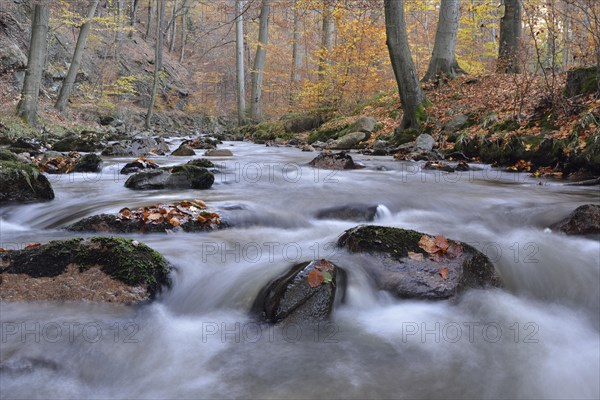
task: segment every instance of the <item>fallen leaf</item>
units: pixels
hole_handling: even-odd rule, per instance
[[[456,258],[461,256],[463,252],[463,246],[457,243],[451,243],[448,248],[446,252],[446,254],[448,258]]]
[[[315,288],[322,284],[324,281],[324,277],[322,273],[318,270],[314,269],[309,273],[308,278],[308,282],[310,287]]]
[[[422,253],[408,252],[408,257],[413,260],[418,261],[423,261],[424,259],[424,257]]]
[[[434,240],[434,244],[443,252],[441,253],[445,253],[449,246],[448,240],[442,235],[437,235]]]
[[[327,272],[323,272],[322,275],[323,275],[323,279],[324,283],[329,283],[333,281],[333,277],[332,277],[331,273]]]
[[[169,220],[169,222],[170,224],[175,227],[179,226],[181,224],[179,219],[176,217],[174,217]]]
[[[333,271],[335,267],[334,266],[333,264],[328,261],[324,259],[322,259],[315,263],[315,268],[319,269],[323,271]]]
[[[439,250],[434,241],[434,239],[426,235],[423,235],[418,243],[419,247],[426,251],[427,253],[431,254],[435,253]]]
[[[441,279],[447,280],[448,278],[448,272],[449,272],[447,268],[441,268],[439,271],[439,275],[443,278]]]
[[[148,215],[147,219],[151,221],[157,221],[163,218],[161,214],[159,213],[153,213]]]
[[[41,244],[39,243],[31,243],[27,245],[26,244],[25,249],[33,248],[41,246]]]

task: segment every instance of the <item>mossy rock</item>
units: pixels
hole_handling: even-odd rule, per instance
[[[310,131],[318,128],[324,123],[325,119],[323,115],[314,113],[302,114],[295,113],[285,115],[280,119],[286,132],[289,133],[300,133]]]
[[[103,144],[104,134],[99,132],[89,131],[83,131],[79,133],[71,132],[53,145],[53,150],[61,152],[68,152],[72,151],[85,152],[93,152],[101,150],[105,147],[105,142]]]
[[[15,251],[0,253],[1,265],[0,272],[10,274],[25,274],[33,278],[50,277],[55,277],[65,273],[68,265],[74,264],[78,266],[80,273],[92,267],[98,267],[106,274],[116,280],[131,286],[143,287],[151,297],[155,296],[163,286],[170,286],[169,276],[170,266],[163,256],[144,244],[133,240],[115,237],[93,237],[88,239],[77,238],[63,241],[52,241],[41,246]]]
[[[396,146],[408,143],[415,141],[420,134],[420,132],[416,130],[412,129],[405,129],[400,132],[395,132],[392,137],[391,142]]]
[[[200,158],[198,159],[191,160],[186,164],[189,165],[205,168],[214,168],[215,164],[209,160],[204,158]]]
[[[600,66],[594,66],[590,67],[570,69],[567,73],[567,79],[565,89],[565,96],[569,98],[580,95],[586,95],[597,92],[600,92],[600,82],[598,82],[598,70]]]
[[[101,157],[95,154],[91,153],[92,154],[87,154],[82,156],[76,163],[73,168],[73,172],[85,173],[86,172],[97,172],[100,170],[103,163]]]
[[[50,200],[54,199],[54,192],[48,179],[36,168],[30,165],[12,161],[0,161],[0,180],[2,183],[0,193],[0,203],[5,202],[25,202],[45,200]]]
[[[486,256],[467,244],[443,238],[447,246],[447,253],[430,254],[421,247],[421,241],[424,237],[433,242],[433,238],[416,231],[397,228],[369,225],[362,225],[345,232],[338,241],[338,246],[346,249],[351,253],[363,253],[360,259],[363,267],[380,289],[390,292],[398,297],[431,300],[440,300],[455,297],[469,288],[496,287],[503,285],[493,265]]]
[[[208,169],[187,164],[173,167],[164,167],[156,169],[139,172],[129,177],[125,183],[125,187],[136,190],[142,190],[163,189],[167,188],[176,189],[207,189],[211,187],[214,182],[214,176]]]
[[[516,130],[520,128],[520,126],[519,122],[509,118],[501,121],[499,121],[494,124],[490,128],[492,132],[511,132]]]

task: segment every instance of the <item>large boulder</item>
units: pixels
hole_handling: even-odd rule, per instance
[[[458,131],[464,127],[467,123],[469,119],[469,117],[468,116],[463,114],[459,114],[449,121],[444,127],[443,132],[448,135],[452,134]]]
[[[434,300],[446,299],[456,296],[466,289],[475,287],[500,286],[501,280],[490,260],[483,254],[467,244],[449,240],[441,236],[433,238],[415,231],[389,227],[363,225],[346,231],[339,239],[338,246],[345,248],[351,253],[365,253],[363,267],[373,279],[378,288],[388,291],[401,298],[408,298]]]
[[[283,322],[288,323],[317,323],[328,319],[332,311],[336,297],[337,289],[341,292],[339,298],[343,299],[346,278],[343,271],[332,263],[326,260],[307,262],[296,265],[279,277],[267,284],[259,293],[252,307],[253,312],[266,321],[273,323]]]
[[[103,142],[104,136],[102,133],[91,131],[83,131],[79,133],[71,132],[53,145],[53,150],[60,152],[68,152],[72,151],[83,152],[93,152],[101,150],[107,145]]]
[[[316,213],[316,219],[329,219],[350,221],[363,222],[369,222],[373,221],[377,213],[378,206],[358,203],[333,207],[320,210]]]
[[[102,156],[126,156],[139,157],[147,155],[151,153],[161,154],[164,153],[165,145],[168,150],[168,148],[161,138],[160,142],[150,137],[141,137],[143,138],[138,138],[128,141],[116,142],[106,147],[102,152]]]
[[[146,159],[142,157],[134,161],[126,164],[120,171],[120,174],[128,174],[135,173],[146,170],[150,170],[159,168],[159,165],[150,160]]]
[[[600,83],[598,79],[599,74],[598,69],[600,66],[594,66],[590,67],[578,68],[568,70],[565,89],[565,96],[569,98],[580,95],[585,95],[596,92],[600,92]]]
[[[92,153],[93,154],[87,154],[78,159],[73,168],[73,172],[98,172],[101,168],[103,162],[101,158],[97,155]]]
[[[95,237],[88,239],[73,239],[62,241],[53,241],[43,245],[32,245],[22,250],[0,253],[0,275],[2,279],[2,289],[0,299],[7,301],[79,301],[84,300],[135,303],[153,298],[162,286],[170,284],[169,277],[170,266],[161,255],[144,244],[127,239],[112,237]]]
[[[171,153],[172,156],[193,156],[195,155],[195,151],[189,145],[185,144],[182,143],[176,150]]]
[[[129,177],[125,183],[125,187],[132,189],[139,190],[166,189],[164,188],[179,189],[207,189],[211,187],[214,182],[214,175],[205,168],[188,165],[182,165],[173,167],[166,167],[137,173]]]
[[[373,132],[377,124],[377,120],[373,119],[375,118],[361,116],[352,125],[352,127],[353,131],[360,132],[369,133]]]
[[[559,231],[569,235],[596,235],[600,234],[600,205],[592,204],[586,204],[577,208],[566,218],[552,225],[551,229]]]
[[[0,161],[0,181],[2,182],[0,193],[0,203],[5,202],[23,202],[54,199],[54,192],[46,176],[41,173],[33,166],[12,161]]]
[[[355,147],[358,143],[366,139],[367,134],[363,132],[354,132],[347,134],[342,137],[334,141],[326,147],[330,149],[343,150],[351,149]]]
[[[350,169],[358,169],[363,167],[354,162],[351,156],[345,152],[333,153],[327,152],[323,152],[314,159],[309,163],[310,166],[321,169],[341,170]]]
[[[209,160],[202,158],[198,158],[200,159],[195,159],[188,161],[187,165],[191,165],[199,167],[208,168],[214,168],[215,164]]]

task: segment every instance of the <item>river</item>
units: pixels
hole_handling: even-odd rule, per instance
[[[73,237],[59,228],[91,215],[160,202],[199,198],[224,214],[236,227],[208,233],[129,235],[159,251],[175,266],[173,287],[151,304],[136,307],[86,303],[1,303],[0,398],[73,398],[174,399],[197,398],[412,398],[600,398],[600,246],[597,240],[563,236],[544,229],[580,205],[600,202],[598,188],[569,187],[555,181],[542,180],[481,166],[482,170],[450,174],[420,170],[412,163],[352,154],[366,169],[336,172],[312,169],[305,164],[317,155],[285,147],[266,147],[243,142],[227,142],[220,147],[232,149],[234,156],[213,159],[221,168],[211,189],[204,191],[131,191],[123,186],[125,178],[117,173],[128,158],[106,158],[102,173],[49,176],[57,197],[52,202],[2,207],[1,216],[2,248],[20,248],[28,243]],[[375,224],[413,229],[470,243],[490,257],[506,285],[505,289],[471,290],[456,300],[436,302],[399,300],[374,289],[359,260],[332,245],[342,233],[358,223],[314,219],[316,210],[351,203],[379,204]],[[337,306],[331,322],[309,327],[291,325],[284,328],[257,324],[247,313],[259,289],[294,263],[326,257],[347,270],[349,276],[345,302]],[[159,164],[171,165],[192,159],[183,157],[159,157]]]

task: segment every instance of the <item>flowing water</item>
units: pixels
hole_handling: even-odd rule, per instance
[[[237,142],[224,144],[236,155],[215,160],[222,166],[212,189],[205,191],[132,191],[123,187],[124,177],[117,173],[127,158],[107,159],[101,173],[50,177],[57,196],[53,202],[2,207],[2,247],[9,248],[73,236],[60,228],[86,216],[160,202],[198,198],[223,212],[236,228],[207,233],[130,235],[161,252],[175,267],[173,287],[152,304],[135,307],[91,303],[38,304],[1,303],[2,335],[0,361],[0,393],[2,398],[278,398],[600,398],[600,249],[598,240],[562,236],[544,229],[581,204],[600,202],[598,189],[572,187],[490,169],[452,174],[419,171],[415,164],[393,161],[390,157],[355,157],[367,167],[356,171],[335,172],[312,169],[306,165],[316,154]],[[457,300],[437,302],[399,300],[374,289],[362,266],[366,258],[351,256],[333,245],[341,233],[357,223],[314,219],[316,210],[351,203],[379,204],[375,224],[409,228],[470,243],[491,258],[507,286],[503,290],[470,290]],[[315,326],[274,327],[257,324],[247,313],[260,287],[295,263],[316,258],[328,258],[350,272],[345,302],[336,307],[332,321]],[[161,158],[162,165],[180,163],[188,158]]]

